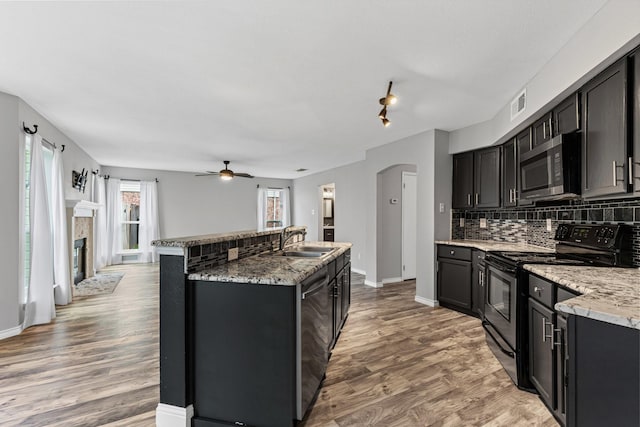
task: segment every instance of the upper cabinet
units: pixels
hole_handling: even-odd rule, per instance
[[[501,147],[497,146],[486,149],[453,155],[453,178],[452,207],[458,209],[478,207],[485,208],[500,206],[500,190],[501,186],[500,159]]]
[[[532,146],[535,147],[544,143],[548,141],[552,138],[552,121],[553,113],[550,112],[534,123],[531,128],[532,134]]]
[[[580,95],[577,91],[559,104],[553,111],[554,136],[561,134],[573,132],[580,129]]]
[[[453,156],[453,179],[452,202],[452,207],[459,209],[470,208],[474,206],[473,194],[474,190],[473,184],[474,180],[473,170],[474,164],[474,157],[473,152],[467,152],[465,153],[457,154]]]
[[[627,58],[623,58],[585,85],[582,91],[583,124],[582,161],[582,187],[584,197],[593,197],[619,194],[627,191],[628,178],[627,167],[627,136]]]
[[[513,139],[503,145],[502,152],[502,173],[503,181],[502,192],[503,207],[512,207],[517,205],[517,173],[518,169],[517,164],[517,148],[516,139]]]
[[[501,147],[498,146],[474,152],[474,201],[476,207],[487,208],[500,207],[500,167],[501,169],[500,159]]]
[[[633,156],[629,158],[629,167],[631,171],[630,177],[631,178],[635,196],[640,196],[640,49],[636,49],[630,57],[633,73],[633,79],[632,96],[633,102],[632,106],[633,110]]]

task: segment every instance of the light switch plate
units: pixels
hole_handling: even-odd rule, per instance
[[[238,248],[236,247],[237,248],[232,248],[228,250],[228,260],[230,261],[238,259],[239,254],[238,252]]]
[[[546,227],[547,231],[552,231],[552,220],[549,218],[547,218],[546,221]]]
[[[487,219],[485,218],[480,218],[480,228],[487,228]]]
[[[439,203],[439,211],[440,213],[444,213],[445,211],[445,203],[441,203],[443,202]]]

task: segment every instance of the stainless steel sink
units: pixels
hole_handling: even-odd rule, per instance
[[[323,251],[314,250],[308,249],[312,247],[308,247],[304,249],[300,248],[296,248],[295,250],[287,250],[270,252],[266,252],[260,255],[263,256],[272,256],[295,257],[307,257],[316,258],[321,257],[327,254],[333,250],[332,248],[313,248],[316,249],[322,249]]]
[[[316,252],[327,253],[332,251],[336,248],[323,247],[315,246],[298,246],[300,247],[295,247],[294,251],[299,252]]]

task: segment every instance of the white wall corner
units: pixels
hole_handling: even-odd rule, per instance
[[[366,277],[366,271],[361,269],[353,268],[352,266],[351,271],[358,274],[365,275]]]
[[[438,307],[440,303],[436,300],[434,300],[426,298],[416,295],[415,297],[415,301],[421,304],[426,305],[430,307]]]
[[[8,338],[14,336],[19,335],[22,331],[22,327],[23,326],[19,325],[18,326],[8,329],[0,331],[0,340]]]
[[[402,282],[403,281],[401,277],[391,277],[393,278],[382,279],[382,285],[386,284]]]
[[[156,410],[156,427],[191,427],[191,421],[194,415],[194,410],[193,405],[190,405],[185,408],[161,403],[159,403]]]
[[[364,283],[367,287],[368,286],[376,288],[381,288],[383,287],[383,283],[381,282],[376,282],[368,280],[365,279]]]

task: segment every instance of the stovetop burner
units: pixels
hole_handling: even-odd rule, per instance
[[[538,264],[561,265],[586,265],[587,263],[573,259],[562,258],[557,257],[556,253],[522,252],[501,251],[503,252],[493,252],[492,254],[519,265],[526,264]]]

